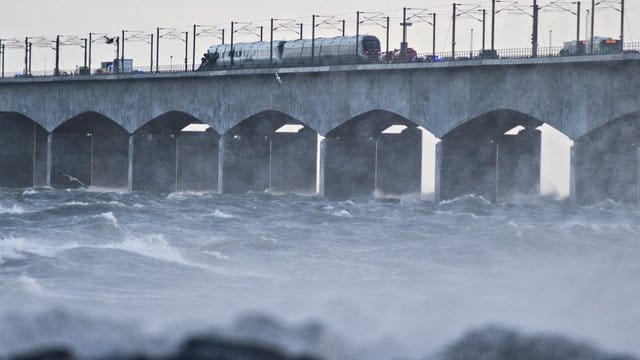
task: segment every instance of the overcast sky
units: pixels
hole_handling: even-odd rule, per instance
[[[149,34],[158,26],[184,31],[191,30],[192,24],[220,25],[228,29],[231,21],[255,23],[255,27],[265,26],[265,37],[268,38],[269,18],[294,18],[305,23],[308,37],[312,14],[323,15],[335,15],[337,19],[347,19],[347,33],[355,34],[355,11],[380,12],[392,17],[391,35],[391,48],[399,47],[401,32],[400,21],[403,6],[428,9],[439,14],[437,26],[437,51],[448,51],[451,46],[451,0],[408,0],[404,1],[376,0],[243,0],[113,0],[107,1],[85,0],[4,0],[0,18],[0,38],[16,38],[24,40],[25,36],[45,36],[52,39],[56,34],[86,37],[88,32],[116,34],[121,30],[139,30]],[[531,18],[525,14],[517,15],[505,11],[497,15],[496,28],[496,48],[530,47]],[[540,27],[540,46],[558,45],[575,37],[576,16],[567,12],[541,12]],[[457,27],[457,50],[465,50],[471,47],[471,29],[474,28],[473,47],[477,50],[481,45],[482,22],[469,18],[460,18]],[[612,9],[603,7],[596,12],[596,35],[619,37],[619,13]],[[409,31],[410,46],[426,52],[431,50],[431,26],[414,18],[414,25]],[[626,30],[626,41],[640,41],[640,0],[627,0]],[[180,40],[162,39],[160,63],[168,65],[173,61],[174,65],[184,62],[184,43]],[[53,68],[54,51],[50,48],[37,48],[33,50],[32,69],[36,72],[49,71]],[[136,66],[146,66],[149,62],[149,44],[132,41],[126,45],[127,57],[133,57]],[[76,46],[65,46],[60,67],[71,69],[82,63],[82,50]],[[114,48],[97,41],[94,45],[93,67],[114,57]],[[21,49],[8,49],[6,57],[7,71],[19,71],[23,68],[24,56]],[[218,39],[203,36],[198,38],[197,59],[212,43],[219,43]],[[473,4],[490,10],[491,0],[457,0],[469,9]],[[384,29],[373,25],[363,26],[362,33],[374,34],[384,39]],[[591,2],[587,0],[582,5],[582,35],[586,29],[586,10]],[[257,40],[254,35],[236,34],[237,42]],[[335,29],[318,29],[318,36],[329,36],[337,34]],[[276,38],[296,38],[294,33],[278,32]],[[518,0],[525,9],[533,0]],[[568,0],[563,0],[571,10],[576,7]],[[538,0],[543,7],[553,0]],[[488,15],[487,32],[487,45],[490,19]],[[501,9],[507,1],[502,0]],[[189,63],[192,56],[189,48]]]

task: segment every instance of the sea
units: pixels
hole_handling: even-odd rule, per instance
[[[276,344],[292,353],[311,353],[327,359],[429,359],[471,331],[494,325],[526,334],[555,334],[609,353],[640,355],[640,210],[610,200],[583,207],[553,196],[517,197],[493,204],[478,196],[469,195],[436,204],[411,195],[395,199],[364,198],[336,202],[319,197],[261,193],[230,195],[186,192],[158,195],[136,191],[29,189],[0,189],[0,358],[51,346],[66,346],[81,357],[96,358],[129,353],[168,354],[193,334],[215,334]]]

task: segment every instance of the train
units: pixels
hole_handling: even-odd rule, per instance
[[[198,71],[208,71],[227,68],[232,66],[237,67],[288,66],[321,65],[360,62],[380,61],[381,51],[380,41],[377,37],[368,35],[360,36],[342,36],[329,38],[303,39],[288,41],[274,41],[272,46],[272,42],[264,42],[238,43],[233,45],[233,50],[230,44],[221,44],[211,46],[204,55]]]

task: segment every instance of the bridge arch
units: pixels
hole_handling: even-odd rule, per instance
[[[572,149],[572,194],[575,201],[583,204],[611,199],[617,201],[640,205],[640,111],[634,111],[613,119],[594,129],[577,139]]]
[[[422,185],[422,154],[423,130],[414,122],[394,112],[379,109],[362,113],[344,122],[328,132],[323,142],[323,158],[322,165],[324,181],[323,185],[324,195],[330,198],[347,198],[355,196],[370,196],[375,193],[386,195],[399,195],[409,193],[420,194]]]
[[[96,186],[112,188],[126,188],[128,176],[128,144],[129,134],[125,128],[103,114],[93,111],[86,111],[69,118],[52,130],[49,141],[51,165],[49,176],[49,182],[52,187],[63,187]]]
[[[129,147],[130,159],[130,172],[129,187],[133,190],[141,190],[157,192],[169,192],[186,190],[203,191],[211,191],[217,189],[218,173],[218,145],[220,136],[213,128],[187,113],[180,111],[169,111],[155,117],[136,129],[130,139]]]
[[[32,119],[21,113],[15,112],[0,112],[0,158],[0,187],[10,187],[19,188],[33,186],[46,186],[47,162],[47,138],[48,134],[45,128]]]
[[[317,177],[318,133],[307,124],[283,112],[275,110],[263,110],[236,123],[223,136],[224,151],[221,155],[222,173],[219,191],[226,193],[245,193],[249,191],[260,191],[291,192],[305,194],[316,193]]]
[[[442,137],[437,149],[437,199],[450,199],[466,194],[476,194],[493,201],[519,193],[530,194],[540,194],[541,148],[542,137],[539,128],[544,123],[533,116],[511,109],[503,108],[490,111],[470,119],[451,130]]]

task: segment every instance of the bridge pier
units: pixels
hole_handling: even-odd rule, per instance
[[[638,144],[638,139],[634,140],[622,136],[602,139],[587,139],[575,142],[571,151],[571,199],[578,204],[587,204],[602,201],[609,199],[616,201],[640,206],[640,148]]]
[[[453,199],[468,194],[475,194],[493,202],[515,194],[539,194],[541,149],[541,132],[532,128],[527,128],[516,135],[498,135],[493,138],[475,138],[471,137],[457,138],[444,138],[436,147],[436,201]]]
[[[15,113],[0,113],[0,187],[12,187],[17,188],[46,185],[47,131],[32,121]]]

